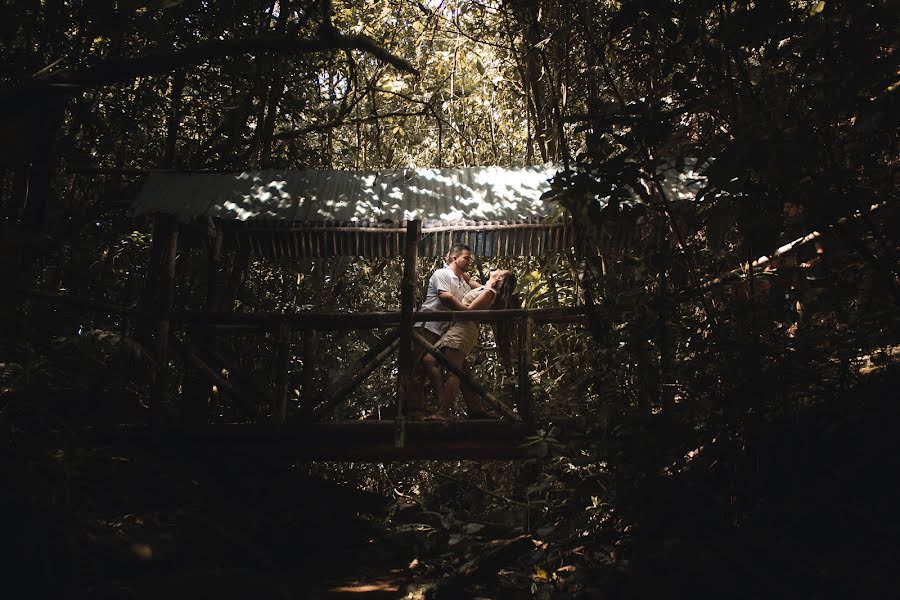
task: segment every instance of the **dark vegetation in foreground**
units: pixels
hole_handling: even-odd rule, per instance
[[[107,2],[115,9],[91,10],[88,2],[5,3],[0,9],[0,47],[6,62],[0,77],[0,464],[0,533],[6,596],[117,598],[303,598],[363,582],[374,596],[647,598],[657,597],[898,598],[898,411],[898,190],[900,90],[897,80],[897,3],[886,0],[760,0],[753,2],[556,0],[422,3],[259,0],[240,2]],[[570,254],[478,266],[516,269],[526,304],[538,308],[594,301],[589,328],[545,328],[535,333],[535,390],[543,458],[528,463],[296,464],[229,454],[211,460],[154,452],[127,454],[93,446],[82,434],[82,425],[145,421],[151,365],[136,323],[9,294],[9,286],[154,308],[143,292],[150,252],[149,224],[128,218],[126,208],[146,170],[360,169],[545,162],[565,165],[547,199],[568,209],[582,236]],[[270,264],[227,257],[229,309],[238,312],[318,309],[364,310],[397,305],[398,262],[369,260]],[[815,229],[827,234],[788,261],[738,272],[730,285],[702,289],[699,285]],[[266,339],[236,336],[222,341],[261,388],[271,385],[271,347]],[[179,307],[201,307],[206,270],[201,248],[188,248],[178,260]],[[397,385],[390,373],[377,372],[341,410],[347,418],[366,417]],[[707,166],[695,194],[675,198],[658,184],[661,170]],[[373,340],[356,333],[324,340],[346,350],[323,357],[323,372],[334,374]],[[488,337],[474,361],[479,382],[510,380]],[[214,395],[210,410],[224,421],[235,416],[228,401]],[[169,393],[186,380],[181,364]]]
[[[574,597],[597,598],[691,597],[721,594],[737,598],[780,597],[891,597],[897,593],[898,488],[888,483],[900,467],[898,445],[900,367],[885,354],[874,358],[846,388],[806,397],[804,407],[782,412],[771,407],[741,433],[721,427],[696,427],[661,416],[627,415],[609,435],[592,434],[572,424],[554,431],[546,459],[520,464],[410,464],[403,466],[304,465],[243,459],[238,452],[211,460],[149,453],[121,456],[108,449],[86,447],[75,432],[65,427],[51,401],[19,394],[7,395],[1,419],[6,442],[0,465],[6,484],[0,509],[8,589],[40,597],[147,598],[270,598],[341,597],[339,589],[366,589],[374,597]]]

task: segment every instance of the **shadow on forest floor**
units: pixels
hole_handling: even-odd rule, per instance
[[[469,557],[447,548],[446,516],[420,512],[414,520],[431,515],[430,535],[384,518],[397,507],[389,499],[306,476],[288,465],[263,465],[258,461],[174,462],[81,447],[76,438],[37,416],[10,426],[11,452],[0,460],[7,489],[0,497],[0,526],[9,590],[43,598],[53,595],[112,599],[177,598],[392,598],[414,589],[410,560],[431,556],[438,565],[426,577],[445,581]],[[733,598],[890,597],[898,589],[894,566],[898,558],[900,494],[892,481],[900,471],[900,408],[896,403],[900,371],[896,364],[866,377],[836,401],[758,423],[751,439],[716,441],[674,474],[620,477],[616,484],[615,520],[585,536],[575,525],[549,542],[540,560],[549,565],[550,555],[577,577],[538,578],[537,597],[633,598],[726,595]],[[479,579],[477,591],[495,597],[533,597],[530,587],[497,585],[498,566]],[[504,555],[504,569],[522,574],[518,581],[530,581],[537,565],[530,540],[517,555]],[[653,434],[652,427],[635,434],[635,444]],[[572,492],[572,514],[585,511]],[[476,587],[449,588],[465,597]],[[496,536],[511,539],[515,534],[503,529]],[[42,430],[41,440],[24,435]]]

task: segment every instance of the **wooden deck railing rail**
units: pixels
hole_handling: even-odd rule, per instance
[[[158,256],[152,262],[158,270],[151,279],[157,289],[157,308],[153,311],[45,291],[0,286],[1,291],[68,306],[76,306],[155,324],[155,374],[151,394],[151,424],[158,428],[162,421],[162,406],[170,386],[170,344],[203,375],[238,400],[244,399],[245,408],[254,409],[231,383],[223,379],[197,355],[191,345],[183,344],[170,333],[178,325],[214,332],[218,330],[258,331],[271,334],[274,341],[276,360],[274,391],[269,401],[273,420],[280,425],[287,421],[292,357],[291,341],[295,332],[302,331],[302,385],[301,406],[305,406],[304,415],[323,417],[398,349],[399,353],[397,386],[398,406],[395,443],[402,447],[405,437],[405,410],[413,375],[412,355],[416,343],[440,359],[444,356],[414,332],[414,324],[423,321],[462,321],[493,322],[510,319],[519,321],[516,412],[460,370],[452,369],[468,387],[475,390],[504,416],[521,421],[526,432],[534,425],[534,410],[531,388],[531,345],[534,324],[585,321],[589,315],[586,306],[524,309],[427,312],[413,311],[418,244],[424,234],[444,231],[440,226],[423,229],[420,221],[409,221],[406,227],[393,230],[376,228],[376,232],[404,233],[404,260],[400,310],[360,313],[310,311],[291,313],[264,313],[242,314],[175,310],[174,303],[179,225],[172,216],[159,215],[154,230],[154,243]],[[314,375],[317,333],[321,331],[396,328],[396,333],[361,358],[333,389],[324,393],[314,389]],[[824,233],[869,215],[886,206],[882,204],[840,220],[822,232],[813,232],[777,249],[771,257],[780,257],[822,237]],[[770,257],[761,257],[746,268],[742,267],[706,282],[691,294],[702,294],[712,288],[740,278],[769,263]],[[211,283],[209,307],[219,306]],[[218,268],[218,257],[210,256],[210,271]],[[209,340],[199,335],[195,345],[201,349]],[[532,225],[518,224],[506,227],[530,229]],[[221,251],[221,235],[217,234],[216,250]]]
[[[314,311],[291,313],[210,313],[198,311],[176,311],[171,314],[171,322],[186,325],[204,325],[269,329],[281,322],[287,321],[295,328],[313,327],[318,330],[365,329],[377,329],[401,325],[402,311],[388,311],[357,313],[322,312]],[[414,323],[426,321],[457,322],[468,321],[491,322],[514,318],[530,318],[536,323],[570,322],[584,319],[588,310],[586,306],[545,308],[428,312],[415,311],[412,315]]]

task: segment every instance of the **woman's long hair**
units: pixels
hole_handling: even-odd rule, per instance
[[[516,322],[510,319],[499,321],[492,321],[491,325],[497,347],[498,353],[505,366],[510,367],[514,364],[517,341],[517,331]],[[521,300],[515,292],[517,285],[517,277],[510,271],[496,284],[496,297],[491,309],[500,309],[521,308]]]

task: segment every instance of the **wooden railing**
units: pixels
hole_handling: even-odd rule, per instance
[[[220,375],[219,370],[202,359],[200,355],[212,357],[216,365],[225,366],[234,377],[240,377],[240,371],[217,350],[198,343],[189,346],[181,343],[169,333],[173,326],[243,332],[255,331],[272,335],[276,348],[276,364],[271,412],[276,423],[287,421],[290,392],[292,346],[295,333],[301,332],[302,351],[300,384],[302,413],[313,420],[325,417],[398,349],[403,312],[399,310],[357,313],[309,311],[294,313],[259,313],[245,314],[184,311],[140,311],[137,307],[63,296],[55,293],[32,290],[14,290],[30,297],[121,316],[131,319],[157,321],[156,333],[167,332],[165,344],[158,340],[155,348],[156,364],[151,412],[154,417],[161,414],[160,405],[164,400],[170,374],[167,369],[169,352],[173,349],[189,364],[221,392],[231,396],[242,409],[253,412],[253,399],[244,396],[234,384]],[[455,372],[460,378],[506,417],[518,419],[529,425],[534,422],[530,380],[532,332],[535,325],[550,323],[566,323],[586,320],[587,306],[553,308],[428,312],[413,311],[405,324],[426,321],[451,322],[495,322],[510,319],[518,322],[517,388],[514,411],[464,372]],[[389,329],[394,330],[362,356],[324,392],[314,389],[315,358],[319,331]],[[428,346],[428,342],[413,334],[412,342]],[[434,352],[440,362],[444,355]]]
[[[293,333],[303,331],[302,386],[301,405],[309,417],[323,417],[396,350],[398,354],[397,408],[395,444],[402,447],[405,441],[406,407],[414,384],[413,359],[417,343],[461,379],[462,385],[473,389],[505,417],[532,425],[534,413],[531,396],[531,332],[533,323],[565,322],[584,318],[585,307],[475,311],[415,312],[415,296],[417,255],[422,232],[420,221],[410,221],[405,229],[404,262],[400,311],[360,313],[313,312],[240,314],[174,310],[176,260],[179,226],[172,217],[158,217],[154,231],[154,245],[157,250],[158,309],[154,311],[97,303],[96,308],[154,324],[155,344],[151,351],[155,361],[155,375],[151,391],[151,424],[156,428],[162,424],[163,405],[169,388],[171,350],[176,350],[195,371],[235,398],[237,404],[252,409],[253,401],[243,397],[237,389],[199,356],[198,350],[213,337],[202,334],[194,345],[184,344],[170,334],[174,325],[198,328],[208,333],[217,329],[261,331],[271,334],[276,346],[276,365],[271,411],[277,424],[287,421]],[[516,411],[447,360],[444,355],[414,331],[414,323],[421,321],[467,321],[490,322],[507,319],[520,320]],[[321,331],[396,328],[397,332],[384,347],[366,355],[325,394],[313,390],[317,334]]]
[[[518,385],[515,413],[462,371],[457,372],[464,384],[473,388],[508,417],[515,417],[530,426],[534,418],[530,379],[532,330],[535,324],[579,321],[586,319],[588,307],[429,312],[414,312],[414,293],[418,245],[422,233],[420,221],[409,222],[405,230],[403,279],[401,283],[401,306],[399,311],[356,313],[319,312],[241,314],[174,310],[175,268],[179,226],[172,217],[158,217],[154,230],[154,248],[159,301],[157,310],[150,311],[88,299],[67,297],[58,293],[5,287],[1,290],[65,305],[78,306],[155,324],[155,346],[152,350],[155,359],[156,373],[151,394],[151,422],[158,427],[162,420],[162,405],[168,389],[170,342],[202,373],[226,391],[233,387],[200,359],[193,350],[170,336],[173,325],[215,330],[253,330],[271,333],[277,347],[277,366],[271,412],[277,422],[284,423],[287,419],[293,332],[303,330],[301,403],[312,417],[322,417],[347,396],[396,349],[399,353],[397,443],[404,443],[405,404],[411,384],[414,343],[419,343],[441,360],[442,355],[414,333],[413,324],[419,321],[468,321],[489,322],[510,319],[519,321]],[[319,331],[396,328],[397,333],[359,359],[325,396],[314,394],[313,386],[317,335]],[[744,271],[741,267],[703,284],[693,293],[702,294],[711,288],[741,277]],[[822,233],[814,232],[776,250],[772,257],[784,255],[821,237]],[[864,213],[841,219],[829,230],[881,209],[883,203]],[[763,257],[753,263],[750,269],[763,267],[770,259]],[[246,406],[252,403],[245,398],[242,403]],[[231,389],[236,398],[240,396],[237,390]],[[309,406],[320,399],[315,407]]]
[[[175,311],[169,314],[172,322],[187,325],[205,325],[213,327],[246,328],[250,330],[271,328],[282,322],[288,322],[293,329],[314,327],[319,331],[376,329],[401,325],[402,312],[396,310],[358,313],[325,312],[317,311],[290,313],[213,313],[197,311]],[[589,310],[584,306],[547,308],[482,310],[427,312],[413,311],[412,316],[413,323],[424,321],[457,322],[472,321],[489,322],[530,317],[535,323],[569,322],[582,320]],[[155,316],[159,313],[147,313],[147,316]]]

